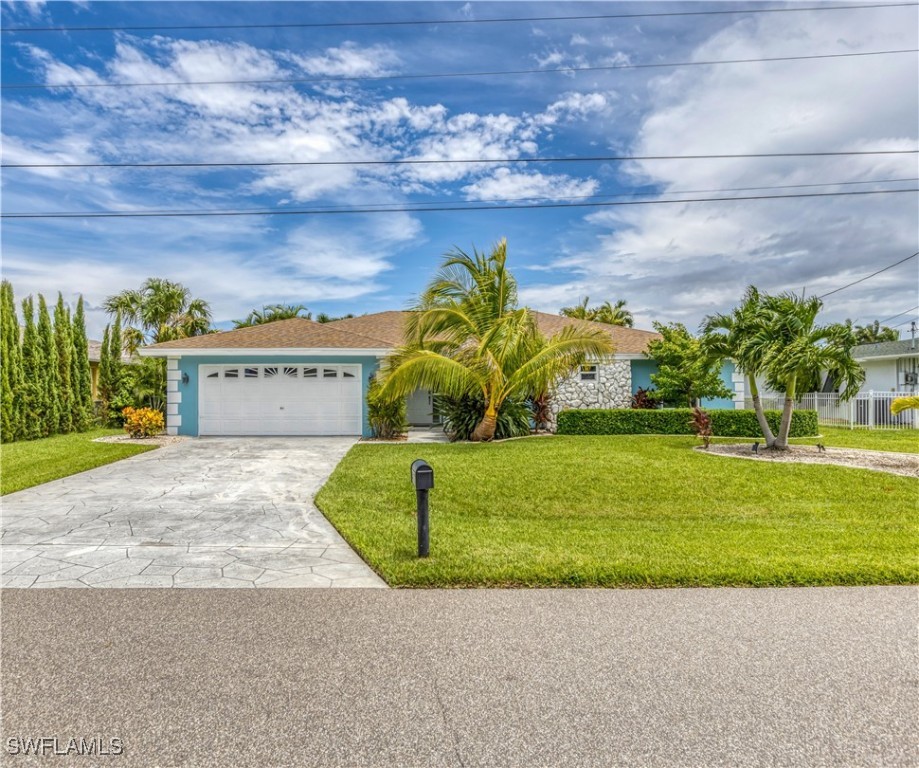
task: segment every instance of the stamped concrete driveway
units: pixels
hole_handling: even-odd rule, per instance
[[[185,441],[106,466],[3,497],[1,537],[2,587],[384,587],[384,583],[355,553],[313,504],[312,497],[353,443],[351,438],[210,438]]]

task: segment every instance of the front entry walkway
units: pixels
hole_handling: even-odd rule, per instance
[[[337,438],[204,438],[185,441],[86,472],[2,497],[1,586],[5,587],[385,587],[384,583],[355,553],[313,504],[312,498],[355,440]]]

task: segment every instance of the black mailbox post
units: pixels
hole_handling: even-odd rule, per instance
[[[433,468],[422,459],[416,459],[411,466],[412,481],[416,490],[417,504],[417,523],[418,557],[429,557],[429,504],[428,493],[434,486],[434,475]]]

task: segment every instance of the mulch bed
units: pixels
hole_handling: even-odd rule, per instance
[[[700,446],[694,449],[712,455],[766,462],[799,463],[833,465],[881,471],[904,476],[919,478],[919,455],[904,453],[875,451],[850,448],[827,448],[822,452],[816,445],[800,446],[791,446],[787,451],[765,450],[761,444],[758,453],[753,453],[751,443],[744,444],[712,444],[707,450]]]

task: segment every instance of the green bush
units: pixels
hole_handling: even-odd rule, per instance
[[[454,441],[468,441],[485,412],[485,402],[481,396],[466,396],[459,398],[435,395],[435,405],[445,424],[445,431],[449,433]],[[532,410],[526,402],[506,400],[499,410],[495,435],[496,440],[529,435],[531,430]]]
[[[406,402],[404,398],[397,398],[393,400],[385,400],[380,395],[381,386],[375,376],[370,383],[367,396],[368,414],[368,420],[374,437],[381,439],[394,439],[407,432],[408,426],[406,415]]]
[[[562,411],[558,417],[558,434],[582,435],[647,434],[694,435],[691,425],[692,410],[687,408],[674,408],[655,410],[620,409],[591,409]],[[714,436],[723,437],[762,437],[754,410],[713,409],[708,411]],[[806,437],[818,434],[817,412],[813,410],[796,410],[793,414],[790,437]],[[773,431],[778,432],[782,413],[777,410],[766,410],[766,417]]]

